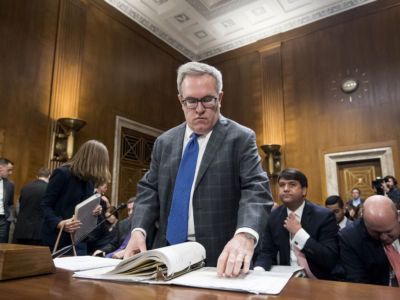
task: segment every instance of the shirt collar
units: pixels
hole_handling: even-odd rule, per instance
[[[300,221],[302,216],[305,204],[305,201],[303,201],[303,202],[295,211],[291,211],[288,207],[287,209],[287,213],[288,215],[293,212],[295,213],[297,219]]]
[[[338,223],[338,225],[340,228],[341,229],[342,229],[346,226],[347,222],[347,218],[348,217],[344,216],[343,220]]]
[[[193,132],[187,124],[186,125],[185,136],[184,140],[188,140],[190,139]],[[205,135],[202,135],[198,137],[200,138],[208,138],[211,134],[213,130],[210,131],[210,132]]]

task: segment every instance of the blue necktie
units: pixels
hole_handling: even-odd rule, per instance
[[[188,217],[190,194],[193,183],[199,149],[197,138],[200,135],[193,133],[191,138],[186,146],[179,168],[176,179],[170,212],[168,219],[168,223],[166,237],[168,241],[171,245],[184,242],[187,240]]]

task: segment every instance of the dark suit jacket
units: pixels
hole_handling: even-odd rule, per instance
[[[387,191],[387,196],[394,202],[398,210],[399,208],[400,210],[400,189],[396,187],[393,187],[388,193]]]
[[[14,194],[14,183],[6,178],[3,178],[2,183],[3,181],[3,203],[5,218],[6,218],[8,222],[12,222],[14,219],[14,214],[13,210],[14,208],[13,204]]]
[[[59,222],[72,217],[74,213],[75,206],[89,197],[94,194],[94,187],[92,183],[81,180],[71,173],[70,169],[66,166],[62,166],[62,167],[55,169],[50,178],[44,197],[42,198],[41,205],[44,221],[42,228],[42,241],[52,249],[56,241],[59,230],[57,226]],[[71,243],[70,235],[65,232],[63,232],[58,249]]]
[[[193,200],[194,220],[196,241],[202,244],[206,250],[207,259],[206,263],[211,266],[216,265],[218,257],[226,244],[233,236],[236,228],[249,227],[260,233],[264,230],[268,215],[272,202],[268,177],[261,167],[254,132],[247,128],[240,125],[233,121],[220,116],[209,139],[199,170],[194,189]],[[138,183],[132,228],[143,228],[149,233],[158,219],[159,227],[154,237],[153,248],[167,246],[166,231],[176,176],[181,159],[186,122],[161,135],[155,142],[152,154],[150,169]]]
[[[47,186],[47,182],[38,179],[33,182],[27,185],[22,188],[19,200],[20,209],[14,233],[14,237],[17,239],[24,239],[41,240],[41,230],[43,219],[41,210],[40,205],[41,200],[46,190]]]
[[[353,198],[351,201],[350,199],[347,203],[346,201],[346,207],[351,208],[349,207],[354,207],[353,202],[354,202]],[[360,199],[360,204],[363,204],[365,200],[364,199]]]
[[[104,246],[101,250],[107,253],[107,254],[112,252],[118,249],[122,244],[126,237],[129,233],[130,232],[132,219],[128,217],[117,223],[115,231],[116,231],[111,242]]]
[[[332,279],[330,273],[336,264],[338,256],[338,247],[337,236],[338,228],[334,214],[328,209],[312,203],[306,200],[301,220],[302,227],[310,236],[302,250],[308,262],[310,269],[317,278],[322,279]],[[269,270],[273,264],[277,264],[276,257],[279,252],[279,265],[290,265],[290,255],[289,232],[283,227],[284,221],[287,217],[287,210],[286,206],[282,205],[272,211],[268,220],[267,227],[261,242],[261,249],[255,261],[254,266],[260,266],[267,270]]]
[[[389,284],[389,276],[390,264],[387,258],[382,245],[380,241],[375,240],[369,235],[365,226],[363,218],[359,218],[347,226],[339,232],[340,259],[339,264],[345,271],[345,278],[347,281],[372,284],[387,285]]]

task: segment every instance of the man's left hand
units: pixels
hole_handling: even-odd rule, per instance
[[[242,274],[246,274],[249,270],[251,261],[254,251],[254,240],[247,237],[245,233],[238,233],[227,243],[218,259],[217,266],[217,273],[218,277],[222,277],[224,275],[227,277],[235,277],[239,275],[243,264]]]

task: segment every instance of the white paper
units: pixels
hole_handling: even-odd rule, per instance
[[[114,275],[104,274],[111,269],[109,268],[85,271],[75,273],[72,277],[79,278],[107,280],[130,282],[139,282],[152,284],[173,285],[187,286],[191,287],[213,289],[233,291],[246,292],[258,294],[279,294],[285,286],[293,274],[294,273],[279,273],[267,271],[251,271],[247,274],[238,278],[218,278],[217,275],[216,268],[212,267],[206,267],[186,274],[169,281],[162,281],[148,280],[130,275]]]
[[[72,271],[80,271],[100,268],[107,267],[114,267],[121,261],[117,259],[106,258],[91,256],[71,256],[73,257],[68,257],[56,258],[53,260],[56,267]]]
[[[277,273],[268,271],[260,272],[249,271],[249,273],[245,275],[241,275],[236,278],[228,278],[224,277],[220,278],[217,275],[216,268],[212,267],[207,267],[189,273],[174,279],[169,282],[172,284],[179,285],[202,288],[247,292],[259,294],[259,293],[266,294],[279,294],[292,276],[292,273]]]

